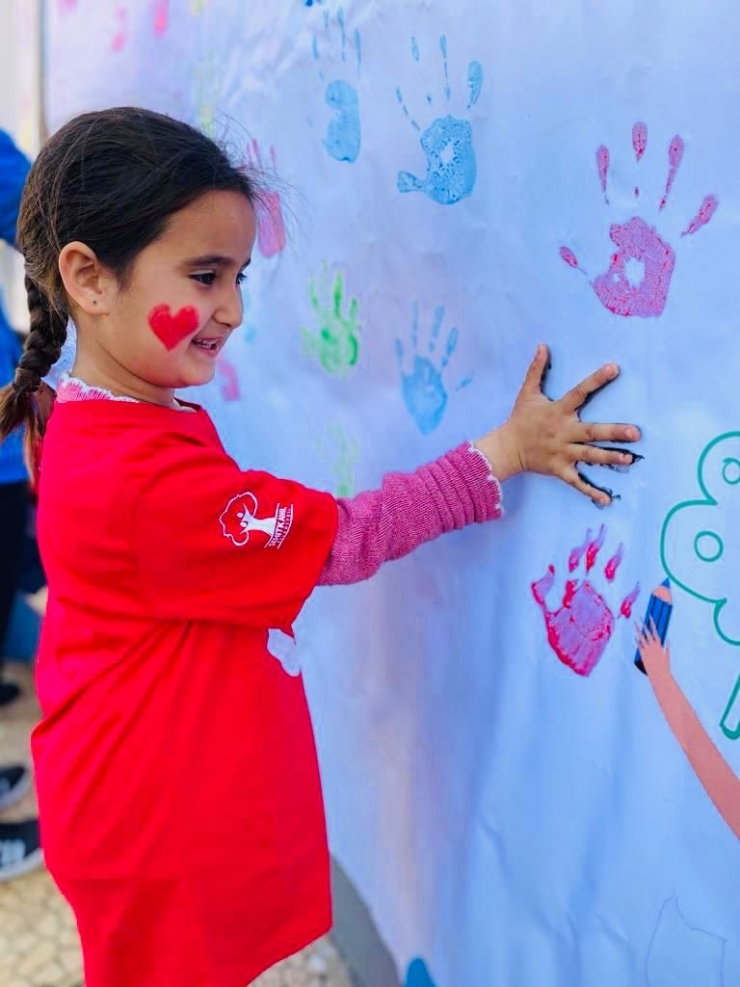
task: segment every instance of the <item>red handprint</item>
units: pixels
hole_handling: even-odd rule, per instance
[[[551,564],[545,577],[531,584],[533,596],[544,614],[548,641],[559,659],[579,675],[588,676],[599,661],[613,633],[615,618],[604,598],[589,580],[568,579],[560,608],[554,611],[547,609],[546,598],[554,582],[555,568]],[[595,564],[606,537],[606,528],[602,525],[595,539],[588,530],[584,543],[571,551],[568,562],[569,572],[575,573],[585,555],[585,570],[588,575]],[[621,545],[604,566],[604,575],[609,583],[614,582],[625,548]],[[639,594],[639,583],[620,605],[619,616],[631,617],[632,607]]]
[[[257,237],[258,247],[263,256],[267,258],[271,257],[282,251],[285,247],[286,239],[281,200],[278,192],[274,189],[266,188],[260,192],[256,210],[257,222]],[[251,149],[247,147],[246,158],[246,164],[249,169],[258,172],[263,172],[261,152],[257,140],[253,140]],[[273,173],[276,168],[276,160],[274,148],[270,147],[270,151]]]
[[[592,281],[592,286],[601,303],[613,313],[624,316],[655,317],[661,315],[665,307],[675,263],[675,254],[672,247],[642,217],[634,216],[625,224],[611,224],[610,237],[617,249],[612,255],[608,269]],[[685,146],[682,138],[677,135],[671,140],[668,151],[669,168],[664,193],[659,204],[659,211],[663,210],[670,194],[684,154]],[[680,236],[692,235],[709,222],[718,206],[716,195],[707,195],[697,213]],[[596,152],[597,168],[605,201],[609,205],[607,184],[610,156],[608,148],[603,145]],[[647,147],[647,126],[643,123],[635,123],[632,133],[632,142],[636,161],[638,165]],[[567,264],[585,274],[572,250],[567,247],[560,247],[560,255]],[[640,189],[635,185],[634,196],[639,197]]]

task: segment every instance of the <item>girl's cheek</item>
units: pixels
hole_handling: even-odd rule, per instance
[[[169,305],[161,303],[151,310],[148,316],[148,323],[151,329],[167,350],[172,350],[186,337],[196,332],[200,323],[200,316],[198,310],[193,306],[184,306],[173,314]]]

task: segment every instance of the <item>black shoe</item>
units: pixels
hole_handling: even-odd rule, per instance
[[[31,776],[25,767],[17,764],[0,768],[0,812],[21,800],[31,786]]]
[[[16,823],[10,822],[0,824],[0,882],[12,879],[28,873],[42,865],[43,857],[40,845],[38,819],[30,819],[25,821]]]
[[[0,707],[5,706],[18,699],[21,693],[21,689],[17,684],[12,682],[0,681]]]

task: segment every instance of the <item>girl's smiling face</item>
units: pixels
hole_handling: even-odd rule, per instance
[[[60,269],[74,306],[78,332],[78,351],[73,373],[89,384],[147,401],[171,406],[175,389],[208,383],[215,374],[217,357],[232,332],[242,321],[243,305],[240,287],[250,260],[256,232],[255,213],[248,199],[239,192],[216,191],[205,194],[171,217],[162,235],[138,254],[123,284],[92,255],[86,258],[84,244],[70,244],[61,252]]]

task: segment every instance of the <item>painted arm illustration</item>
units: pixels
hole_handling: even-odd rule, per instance
[[[650,629],[643,626],[637,640],[639,651],[657,700],[669,726],[710,798],[733,832],[740,838],[740,781],[709,736],[671,672],[670,663],[670,649],[662,645],[653,625]]]

